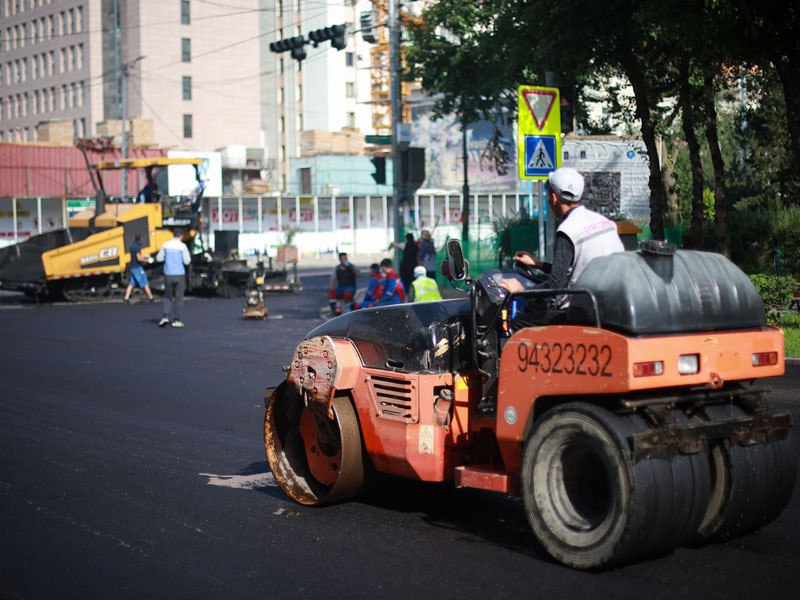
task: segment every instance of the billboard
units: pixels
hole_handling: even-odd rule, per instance
[[[467,126],[468,177],[471,193],[488,192],[515,192],[518,187],[516,168],[516,148],[512,126],[508,124],[497,123],[497,127],[489,121],[478,121]],[[410,146],[426,148],[426,180],[422,187],[426,189],[451,190],[460,190],[464,184],[461,122],[455,115],[448,115],[439,119],[433,119],[433,111],[415,112]],[[505,169],[498,170],[493,158],[499,156],[505,157]]]

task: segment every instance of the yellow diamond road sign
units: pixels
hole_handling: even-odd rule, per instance
[[[561,143],[560,98],[558,88],[520,86],[518,102],[518,143],[519,177],[523,179],[547,179],[549,173],[561,166]]]

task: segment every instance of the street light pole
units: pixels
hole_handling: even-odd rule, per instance
[[[127,123],[127,80],[129,75],[129,71],[136,63],[146,57],[140,56],[131,61],[122,65],[122,97],[121,101],[122,107],[122,140],[121,157],[123,160],[127,158],[128,146]],[[127,196],[127,169],[122,168],[121,197],[124,198]]]
[[[399,147],[399,131],[402,120],[401,91],[400,29],[399,8],[399,0],[389,0],[388,6],[389,10],[388,20],[389,30],[390,58],[390,93],[392,133],[393,183],[392,206],[394,242],[401,243],[401,226],[400,203],[402,188],[402,168]],[[394,254],[396,267],[399,261],[399,248],[395,247]]]

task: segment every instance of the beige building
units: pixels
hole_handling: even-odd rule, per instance
[[[225,3],[179,0],[0,0],[0,138],[5,141],[37,141],[37,127],[42,121],[71,119],[75,137],[96,136],[98,122],[120,118],[122,107],[120,65],[126,76],[127,117],[152,119],[154,145],[193,150],[212,150],[231,144],[259,146],[260,136],[259,54],[263,41],[259,33],[259,0],[237,0],[235,9]],[[119,48],[120,62],[115,61],[116,35],[114,8],[120,7]]]
[[[301,131],[348,131],[352,137],[373,133],[370,76],[370,46],[357,32],[362,12],[374,10],[371,0],[238,0],[229,3],[200,0],[0,0],[0,141],[48,141],[119,134],[123,103],[134,134],[128,142],[182,150],[213,151],[233,147],[247,159],[227,167],[256,169],[252,176],[267,181],[270,191],[285,190],[292,176],[288,161],[302,154]],[[286,53],[270,53],[269,42],[300,35],[309,40],[309,32],[336,24],[347,24],[346,46],[338,51],[327,40],[316,47],[305,45],[306,58],[299,62]]]

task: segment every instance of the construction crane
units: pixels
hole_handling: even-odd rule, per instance
[[[376,41],[370,49],[371,61],[371,83],[372,125],[377,135],[391,135],[392,129],[390,90],[391,82],[390,55],[390,45],[387,27],[379,26],[388,22],[389,17],[388,0],[372,0],[375,18],[372,22],[376,25],[373,29],[378,33],[373,37]],[[402,81],[401,86],[402,112],[401,122],[411,122],[411,108],[409,100],[413,83]],[[401,10],[401,21],[405,25],[422,23],[420,19]],[[405,63],[401,54],[401,64]]]

